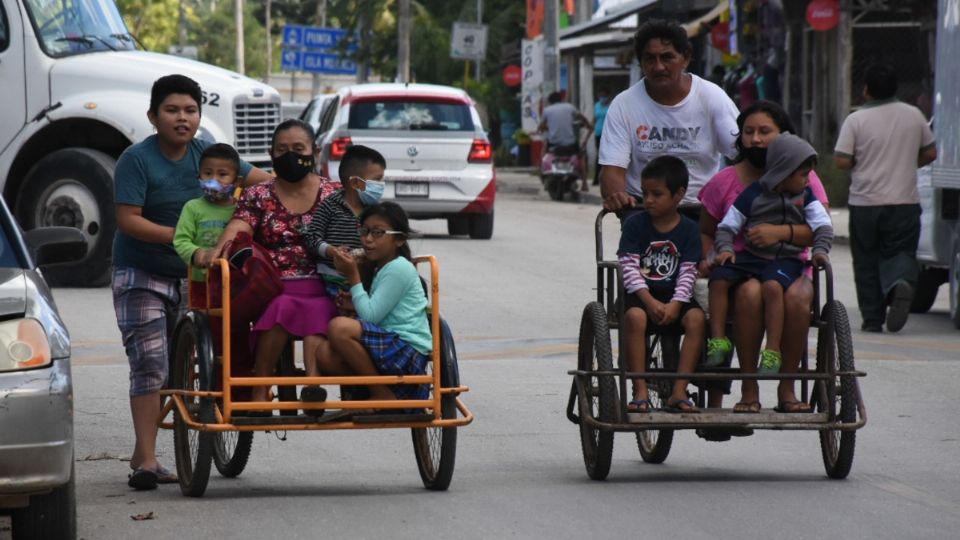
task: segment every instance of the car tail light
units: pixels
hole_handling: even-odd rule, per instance
[[[0,323],[0,372],[5,371],[17,370],[43,366],[51,363],[51,350],[44,330],[40,323],[34,319],[27,318]]]
[[[341,160],[345,153],[348,147],[352,145],[352,141],[350,137],[336,137],[331,143],[329,159],[335,161]]]
[[[473,163],[487,163],[492,161],[492,146],[488,141],[481,139],[475,139],[472,144],[468,158],[468,162]]]

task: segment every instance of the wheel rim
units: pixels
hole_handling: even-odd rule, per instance
[[[36,226],[67,226],[76,228],[83,233],[89,245],[89,251],[93,253],[102,228],[100,210],[93,193],[80,182],[69,177],[55,182],[39,197],[38,204],[33,213],[36,218]]]
[[[662,409],[664,405],[664,401],[663,396],[670,394],[670,381],[663,379],[659,379],[647,383],[648,391],[648,398],[651,404],[651,409]],[[646,430],[638,432],[638,436],[641,443],[647,451],[653,451],[659,439],[660,430]],[[650,352],[651,358],[655,359],[652,367],[663,368],[663,353],[662,342],[660,338],[652,340]]]
[[[239,438],[239,432],[235,431],[217,432],[215,447],[218,459],[222,464],[230,461],[235,454]]]

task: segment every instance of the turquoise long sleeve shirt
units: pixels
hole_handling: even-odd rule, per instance
[[[399,256],[383,266],[375,276],[369,294],[360,283],[353,285],[350,290],[354,307],[360,319],[373,323],[388,331],[393,332],[419,352],[429,355],[432,351],[432,337],[426,312],[427,300],[418,274],[415,267],[409,260]]]

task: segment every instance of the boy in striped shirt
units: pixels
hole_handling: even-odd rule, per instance
[[[624,329],[626,333],[629,371],[645,372],[646,336],[651,334],[682,333],[686,336],[680,349],[679,372],[693,372],[700,358],[705,332],[705,317],[702,309],[692,297],[701,250],[698,224],[677,212],[690,180],[683,160],[664,154],[652,160],[642,170],[641,183],[644,211],[633,214],[624,222],[618,253],[626,294],[624,300]],[[667,412],[694,413],[699,411],[687,395],[687,380],[677,379],[664,407]],[[644,379],[633,379],[633,399],[628,403],[628,413],[645,413],[653,410]]]
[[[307,250],[317,258],[318,272],[325,282],[328,294],[340,308],[343,295],[349,288],[345,279],[334,267],[330,250],[337,249],[352,251],[362,248],[359,232],[360,224],[358,218],[364,207],[378,203],[384,188],[385,159],[377,150],[361,145],[355,145],[348,148],[342,159],[338,170],[343,187],[329,196],[318,206],[306,231]]]

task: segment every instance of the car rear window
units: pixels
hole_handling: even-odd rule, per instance
[[[462,103],[457,103],[411,100],[365,100],[351,104],[348,125],[349,129],[412,130],[437,131],[474,131],[469,105]]]

